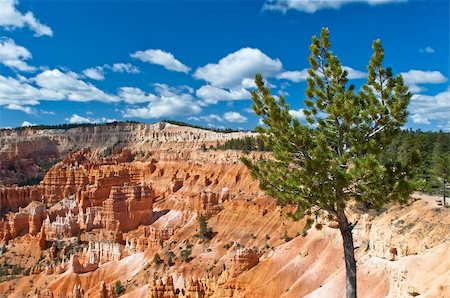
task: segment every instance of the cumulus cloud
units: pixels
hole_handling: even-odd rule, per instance
[[[307,70],[306,68],[299,71],[286,71],[282,72],[275,77],[278,79],[283,79],[291,81],[296,83],[304,81],[306,81],[309,75],[308,74],[308,68]],[[367,73],[354,69],[348,66],[343,66],[342,68],[347,71],[348,75],[347,76],[348,79],[361,79],[366,77]]]
[[[34,114],[37,112],[34,109],[28,106],[24,106],[16,104],[9,104],[4,107],[7,109],[21,111],[27,114]]]
[[[224,122],[224,119],[218,115],[214,114],[209,114],[211,115],[203,116],[199,117],[199,120],[202,120],[208,122],[216,121],[219,122]]]
[[[0,75],[0,105],[7,105],[11,104],[20,105],[35,105],[39,104],[39,99],[58,100],[63,99],[63,95],[59,93],[55,92],[51,90],[39,88],[25,81],[11,77],[7,77]]]
[[[438,71],[429,71],[415,70],[413,69],[407,72],[402,72],[401,74],[406,84],[434,84],[443,83],[447,81],[447,79],[443,74]]]
[[[35,18],[33,13],[29,11],[25,13],[18,11],[16,7],[20,1],[17,0],[0,0],[0,26],[5,28],[8,30],[19,28],[27,27],[31,30],[35,32],[35,36],[52,36],[54,31],[48,26],[43,24]]]
[[[116,96],[108,94],[91,84],[81,80],[77,74],[72,72],[62,72],[56,68],[52,70],[46,70],[39,74],[33,79],[39,87],[59,95],[59,98],[74,101],[85,102],[95,100],[107,102],[116,102],[120,100]]]
[[[155,99],[149,102],[147,106],[134,108],[127,108],[123,114],[123,117],[128,118],[141,118],[145,119],[165,117],[170,117],[184,115],[193,115],[201,112],[202,108],[199,102],[195,100],[191,93],[191,89],[184,86],[177,88],[170,87],[164,84],[158,84],[154,86],[157,94],[158,94]]]
[[[99,80],[100,81],[105,79],[105,73],[107,70],[115,72],[122,73],[136,74],[140,72],[139,68],[135,66],[130,63],[115,63],[111,65],[107,64],[102,65],[104,66],[97,66],[88,68],[83,71],[83,75],[88,78],[95,80]]]
[[[303,112],[303,109],[298,109],[300,110],[289,110],[289,114],[293,117],[298,119],[301,120],[305,119],[306,117]]]
[[[118,96],[127,103],[133,104],[150,102],[158,99],[159,98],[155,95],[150,93],[147,93],[139,88],[133,87],[121,87],[118,92]]]
[[[66,72],[56,69],[46,70],[29,79],[21,77],[15,78],[7,77],[0,75],[0,105],[11,105],[22,106],[37,105],[42,100],[53,101],[66,100],[84,102],[96,100],[106,102],[116,102],[121,100],[117,96],[106,93],[93,85],[82,80],[78,74],[71,72]]]
[[[237,112],[226,112],[223,117],[226,121],[236,123],[242,123],[247,122],[248,118],[244,116]]]
[[[27,121],[23,121],[21,125],[21,127],[27,127],[36,126],[36,125],[35,123],[31,123]]]
[[[32,58],[32,54],[24,47],[15,44],[14,40],[7,38],[0,39],[0,63],[15,70],[27,72],[35,71],[35,67],[28,65],[26,61]]]
[[[99,67],[94,67],[86,69],[83,72],[84,75],[89,78],[94,80],[98,80],[100,81],[105,79],[104,74],[103,68]]]
[[[199,98],[204,100],[206,103],[211,104],[217,103],[219,101],[225,101],[242,100],[251,98],[249,91],[243,88],[238,89],[234,90],[228,90],[216,87],[209,85],[205,85],[196,90],[196,94]]]
[[[436,121],[438,127],[446,127],[447,122],[449,121],[450,109],[450,88],[443,92],[433,95],[414,94],[411,99],[409,107],[409,111],[411,115],[411,119],[414,123],[421,124],[429,124],[433,121]]]
[[[124,73],[136,74],[140,72],[139,68],[135,66],[130,63],[115,63],[111,66],[107,65],[108,68],[115,72]]]
[[[431,123],[427,117],[423,115],[419,114],[413,114],[411,117],[412,121],[417,124],[429,124]]]
[[[413,69],[406,72],[399,73],[403,76],[404,81],[409,87],[411,92],[418,93],[426,90],[425,88],[419,85],[426,84],[435,84],[446,83],[447,79],[441,72],[437,71],[429,71],[415,70]]]
[[[257,72],[262,73],[264,77],[272,77],[282,70],[282,64],[280,60],[271,58],[258,49],[252,48],[243,48],[222,58],[218,63],[211,63],[197,69],[194,74],[195,78],[204,80],[214,87],[225,88],[233,88],[240,87],[243,80],[247,78],[253,78]]]
[[[298,83],[298,82],[305,81],[307,80],[308,74],[307,69],[304,69],[300,71],[285,71],[277,75],[277,79],[283,79]]]
[[[137,51],[131,54],[130,56],[141,61],[153,64],[161,65],[168,70],[186,73],[190,71],[189,67],[185,65],[175,58],[173,54],[159,49],[149,49],[144,51]]]
[[[91,118],[83,117],[79,115],[75,114],[71,114],[73,115],[65,120],[72,124],[91,123],[107,123],[117,121],[116,119],[109,119],[104,117],[95,119]]]
[[[422,53],[433,54],[435,51],[432,47],[428,46],[427,47],[419,49],[419,52]]]
[[[347,76],[348,79],[362,79],[367,77],[367,73],[363,72],[360,71],[347,66],[343,66],[342,68],[347,71],[348,75]]]
[[[325,9],[338,9],[343,6],[348,4],[357,3],[363,3],[371,5],[378,5],[390,3],[401,2],[405,2],[408,0],[266,0],[266,1],[263,7],[264,10],[269,10],[280,11],[284,13],[291,9],[308,13],[314,13],[317,11]]]

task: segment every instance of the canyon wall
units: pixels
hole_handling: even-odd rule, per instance
[[[55,144],[55,162],[38,185],[22,187],[10,185],[18,176],[8,176],[0,190],[0,241],[2,245],[0,256],[0,296],[23,297],[322,297],[343,297],[345,292],[344,266],[340,234],[332,222],[321,231],[311,230],[303,236],[304,221],[293,221],[288,216],[294,206],[277,206],[276,201],[262,192],[248,170],[239,160],[242,152],[201,149],[203,143],[213,145],[228,138],[243,137],[245,133],[223,134],[160,123],[155,125],[125,124],[74,128],[66,131],[25,129],[18,131],[1,131],[0,161],[19,158],[26,160],[36,152],[44,152],[46,142]],[[358,286],[361,297],[450,297],[450,209],[437,206],[435,198],[419,195],[406,206],[391,205],[383,212],[362,212],[354,207],[348,208],[348,216],[354,224],[355,252],[358,264]],[[40,142],[34,151],[19,142]],[[248,157],[257,159],[262,154],[254,152]],[[205,218],[204,227],[200,223],[200,217]],[[106,154],[107,147],[115,148]]]

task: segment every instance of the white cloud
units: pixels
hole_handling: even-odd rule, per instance
[[[285,71],[281,73],[276,76],[277,79],[283,79],[291,81],[296,83],[304,81],[306,81],[309,75],[308,73],[308,69],[303,69],[300,71]],[[360,79],[364,78],[368,75],[364,72],[359,71],[348,66],[342,66],[343,70],[346,70],[348,74],[347,77],[349,79]]]
[[[211,128],[220,129],[224,130],[225,128],[226,130],[226,127],[222,125],[218,126],[211,123],[208,123],[207,126]]]
[[[80,116],[76,114],[73,114],[71,117],[66,119],[69,123],[91,123],[91,119]]]
[[[34,31],[36,36],[44,36],[42,35],[52,36],[53,34],[52,29],[46,25],[42,24],[34,17],[33,13],[29,11],[23,14],[16,9],[16,5],[20,2],[17,0],[0,0],[0,26],[4,27],[8,30],[11,29],[27,27]]]
[[[155,84],[155,90],[158,94],[155,100],[151,101],[147,106],[136,108],[127,108],[123,114],[123,117],[129,118],[133,117],[147,119],[154,118],[192,115],[200,113],[202,109],[201,105],[197,102],[189,91],[193,91],[185,86],[178,88],[170,87],[164,84]]]
[[[105,79],[104,74],[103,68],[99,67],[94,67],[86,69],[83,72],[84,75],[89,78],[94,80],[98,80],[100,81]]]
[[[223,117],[226,121],[231,122],[238,123],[242,123],[247,122],[248,119],[244,116],[237,112],[226,112]]]
[[[303,109],[298,109],[300,110],[289,110],[289,114],[293,117],[298,119],[301,120],[305,119],[306,117],[303,112]]]
[[[416,70],[412,69],[407,72],[404,72],[400,73],[402,76],[406,84],[436,84],[443,83],[447,81],[447,79],[443,74],[438,71],[428,71]]]
[[[97,66],[88,68],[83,71],[84,76],[94,80],[98,80],[100,81],[105,79],[105,70],[110,70],[114,72],[136,74],[140,72],[139,68],[129,63],[115,63],[111,65],[105,64],[102,66]]]
[[[96,100],[107,102],[116,102],[121,100],[117,96],[108,94],[89,83],[87,83],[80,79],[80,76],[72,72],[63,72],[57,69],[46,70],[29,79],[7,77],[0,75],[0,105],[9,105],[11,104],[20,106],[37,105],[42,100],[54,101],[65,100],[85,102]]]
[[[35,67],[28,65],[25,61],[32,58],[32,54],[24,47],[15,44],[14,40],[8,38],[0,39],[0,62],[6,66],[16,70],[28,72],[34,71]]]
[[[263,7],[264,10],[271,10],[280,11],[284,13],[291,9],[308,13],[313,13],[320,10],[325,9],[338,9],[343,6],[348,4],[355,3],[365,3],[371,5],[378,5],[397,2],[405,2],[408,0],[266,0],[266,1]]]
[[[71,114],[73,115],[69,118],[66,118],[66,122],[67,121],[72,124],[80,123],[107,123],[117,121],[116,119],[109,119],[104,117],[95,119],[91,118],[83,117],[76,114]]]
[[[198,117],[202,120],[208,122],[216,121],[219,122],[224,122],[224,119],[218,115],[214,114],[210,114],[210,115]]]
[[[342,68],[347,71],[348,75],[347,76],[348,79],[360,79],[365,78],[367,77],[367,73],[359,71],[347,66],[343,66]]]
[[[428,46],[427,47],[419,49],[419,52],[423,53],[432,54],[436,51],[432,48],[433,47]]]
[[[21,111],[27,114],[35,114],[36,112],[35,110],[30,107],[26,106],[24,106],[12,103],[5,106],[6,109],[15,110]]]
[[[399,73],[403,76],[404,81],[409,87],[410,91],[413,93],[417,93],[422,92],[427,89],[419,85],[424,84],[438,84],[446,82],[447,78],[443,74],[438,71],[429,71],[415,70],[413,69],[406,72]]]
[[[118,96],[126,102],[132,104],[150,102],[158,99],[158,97],[153,94],[147,93],[140,89],[135,87],[121,87],[118,92]]]
[[[256,88],[256,85],[254,79],[248,78],[244,78],[241,82],[241,86],[244,88]]]
[[[35,123],[31,123],[27,121],[23,121],[21,125],[21,127],[27,127],[36,126],[36,125]]]
[[[111,66],[108,65],[108,66],[112,71],[116,72],[125,73],[136,74],[140,72],[139,68],[135,66],[130,63],[115,63]]]
[[[95,100],[107,102],[116,102],[120,100],[116,96],[108,94],[89,83],[82,81],[76,73],[70,72],[62,72],[56,68],[52,70],[46,70],[39,74],[33,79],[39,87],[49,90],[59,95],[59,99],[67,99],[73,101],[85,102]]]
[[[307,69],[304,69],[300,71],[285,71],[279,74],[276,78],[279,79],[285,79],[294,82],[298,83],[299,82],[304,81],[308,78],[308,74]]]
[[[196,91],[196,95],[200,98],[204,100],[206,103],[211,104],[217,103],[219,101],[223,101],[242,100],[251,98],[249,91],[243,88],[235,90],[227,90],[209,85],[206,85],[201,87]]]
[[[7,105],[11,104],[22,105],[35,105],[39,104],[40,99],[56,100],[60,100],[64,98],[63,94],[50,90],[46,89],[38,88],[27,82],[24,82],[18,79],[7,77],[0,75],[0,105]]]
[[[415,114],[411,116],[413,122],[417,124],[430,124],[430,122],[426,116],[419,114]]]
[[[438,126],[448,122],[450,113],[450,88],[443,92],[437,94],[433,96],[431,95],[414,94],[411,99],[411,102],[409,106],[409,111],[412,115],[411,118],[414,123],[424,124],[428,124],[432,121],[436,121]]]
[[[180,72],[188,73],[191,69],[185,65],[175,58],[173,54],[168,52],[163,51],[159,49],[149,49],[144,51],[137,51],[130,55],[131,57],[148,63],[160,65],[169,70]]]
[[[232,53],[221,59],[215,64],[211,63],[197,69],[194,74],[195,78],[204,80],[213,86],[223,88],[232,88],[241,87],[242,81],[247,78],[253,78],[257,72],[262,73],[264,77],[271,77],[282,71],[282,62],[278,59],[272,59],[258,49],[252,48],[243,48],[233,53]]]

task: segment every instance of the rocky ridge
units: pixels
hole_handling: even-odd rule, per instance
[[[286,219],[291,207],[277,207],[273,198],[264,195],[248,171],[238,160],[240,153],[231,151],[202,150],[202,144],[219,142],[222,134],[169,125],[163,127],[156,124],[153,131],[144,124],[137,132],[123,131],[124,145],[107,155],[103,153],[114,132],[113,127],[79,128],[85,134],[76,138],[79,147],[57,150],[61,161],[53,165],[39,184],[27,187],[7,186],[0,187],[0,208],[3,215],[0,224],[0,240],[4,245],[0,256],[1,270],[0,296],[16,297],[292,297],[340,297],[344,295],[344,276],[340,234],[332,224],[321,231],[312,230],[305,236],[300,235],[304,225],[302,221],[296,222]],[[360,293],[362,297],[450,297],[450,210],[437,206],[435,199],[420,195],[407,206],[390,206],[382,213],[362,213],[354,208],[348,211],[352,221],[357,223],[354,228]],[[20,151],[18,132],[8,132],[11,136],[7,143],[3,138],[0,153],[14,147]],[[200,234],[199,215],[206,218],[208,235]],[[73,133],[66,138],[57,137],[68,148]],[[31,139],[49,133],[33,131]],[[17,152],[15,156],[26,156],[27,152]],[[144,136],[150,140],[141,140],[137,136]]]

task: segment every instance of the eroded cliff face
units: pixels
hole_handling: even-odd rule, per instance
[[[50,166],[64,158],[68,153],[90,148],[94,154],[106,154],[115,149],[129,148],[138,153],[147,153],[154,150],[159,151],[159,155],[174,158],[188,158],[191,152],[183,149],[197,149],[203,144],[208,147],[232,138],[241,138],[252,133],[239,132],[227,133],[217,133],[189,127],[182,127],[162,122],[154,124],[122,123],[115,123],[96,126],[78,127],[67,129],[44,129],[40,130],[32,128],[14,129],[6,129],[0,130],[0,185],[8,186],[18,182],[25,183],[31,178],[41,178],[45,172]]]
[[[214,145],[224,137],[220,134],[173,126],[135,124],[136,132],[119,127],[97,128],[79,128],[80,135],[70,132],[67,136],[53,135],[60,145],[70,149],[57,149],[59,161],[46,174],[40,184],[27,187],[5,186],[0,189],[0,208],[3,214],[0,224],[0,241],[4,244],[0,257],[1,271],[0,296],[23,297],[304,297],[343,297],[345,289],[344,264],[339,231],[331,224],[320,231],[312,230],[305,236],[300,235],[305,222],[289,220],[287,216],[293,207],[279,207],[273,198],[265,195],[239,160],[240,153],[232,151],[200,150],[204,142]],[[348,215],[355,224],[354,234],[358,267],[358,284],[360,297],[450,297],[450,209],[438,207],[433,197],[418,196],[407,206],[390,206],[382,213],[364,213],[350,207]],[[102,153],[106,144],[111,144],[119,140],[122,145],[106,156]],[[199,216],[206,218],[206,226],[200,227]],[[32,138],[39,139],[37,132],[28,132]],[[10,132],[10,141],[19,134]],[[4,155],[10,149],[0,147]],[[259,158],[259,154],[253,153],[250,157]],[[46,131],[40,133],[51,139]],[[15,156],[30,154],[17,152]]]

